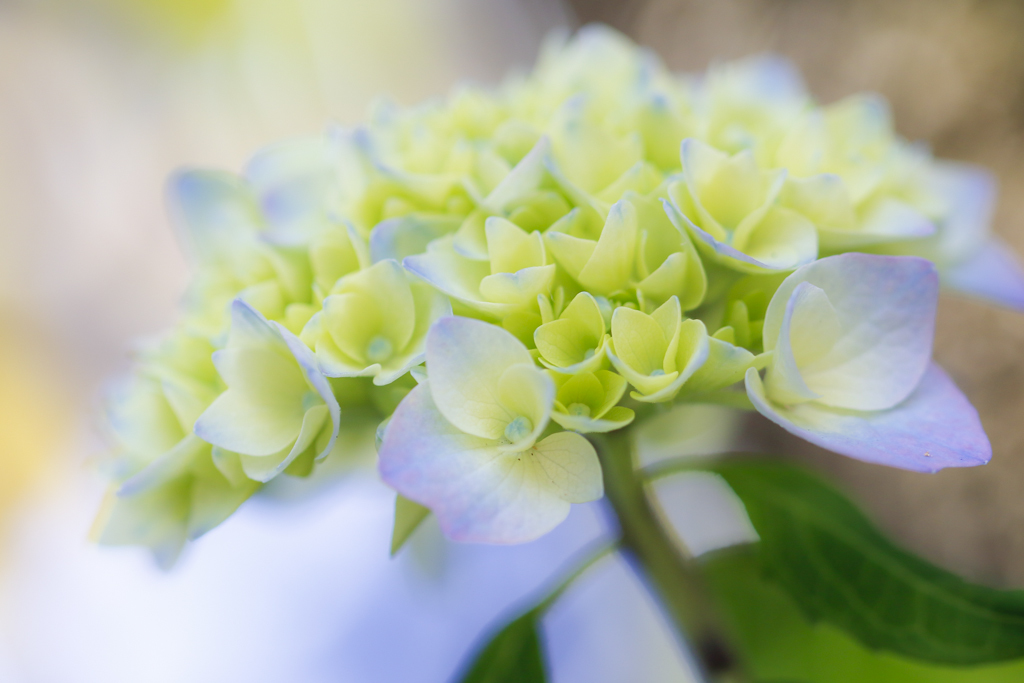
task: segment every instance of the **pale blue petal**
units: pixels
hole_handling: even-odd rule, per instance
[[[186,170],[176,173],[170,180],[167,191],[168,201],[173,219],[182,232],[182,237],[191,253],[201,259],[215,258],[226,253],[240,242],[258,233],[264,225],[255,196],[243,180],[230,173],[204,170]]]
[[[284,244],[298,244],[318,229],[333,224],[328,212],[331,192],[337,184],[337,172],[332,150],[326,136],[281,142],[257,153],[245,167],[245,176],[257,197],[263,216],[270,224],[274,242]]]
[[[837,316],[842,333],[827,354],[815,362],[813,380],[804,365],[800,368],[809,387],[821,396],[817,401],[838,407],[859,410],[880,410],[897,404],[909,395],[925,371],[931,357],[938,289],[938,277],[933,263],[921,258],[848,253],[822,259],[799,269],[783,281],[768,306],[763,329],[764,349],[768,351],[775,349],[790,298],[800,283],[807,282],[824,291]]]
[[[421,254],[427,251],[428,244],[434,240],[455,231],[461,223],[460,219],[448,216],[428,217],[413,214],[381,221],[371,231],[369,239],[370,260],[373,264],[386,259],[393,259],[400,262],[407,257]]]
[[[543,535],[563,521],[571,506],[555,487],[537,459],[520,453],[504,453],[497,448],[498,442],[465,433],[445,420],[432,401],[429,383],[418,385],[401,403],[387,426],[379,456],[379,470],[384,481],[404,496],[431,509],[446,536],[454,541],[503,544],[523,543]]]
[[[941,277],[943,285],[953,290],[1016,310],[1024,312],[1024,270],[1017,255],[1000,240],[991,237],[988,242],[970,258],[942,272]]]
[[[969,467],[987,463],[991,457],[991,448],[976,411],[942,369],[932,363],[914,392],[903,402],[889,410],[865,412],[833,409],[813,401],[786,408],[775,405],[766,398],[760,377],[755,369],[748,369],[746,377],[747,394],[759,412],[794,435],[827,449],[862,461],[922,472],[934,472],[947,467]]]
[[[488,195],[484,201],[484,208],[495,214],[500,214],[505,211],[510,203],[538,187],[546,172],[545,163],[550,151],[550,140],[543,135],[530,151]]]

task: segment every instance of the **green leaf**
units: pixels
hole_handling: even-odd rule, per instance
[[[545,662],[537,630],[538,610],[531,610],[508,624],[481,649],[464,669],[466,673],[454,679],[460,683],[546,683],[547,679]]]
[[[970,583],[903,550],[885,538],[849,500],[815,476],[795,466],[777,462],[725,464],[715,468],[741,498],[761,539],[755,551],[764,574],[787,592],[808,618],[837,626],[867,646],[926,661],[956,665],[993,663],[1024,657],[1024,591],[1002,591]]]
[[[766,683],[798,682],[803,683],[1018,683],[1024,680],[1024,661],[972,667],[953,667],[924,662],[870,649],[827,622],[810,623],[792,599],[777,583],[766,580],[755,553],[744,549],[738,553],[734,550],[720,552],[705,563],[705,573],[709,584],[732,629],[733,639],[754,679]]]
[[[391,557],[396,554],[422,522],[430,513],[429,509],[402,496],[397,494],[395,506],[395,514],[390,551]]]

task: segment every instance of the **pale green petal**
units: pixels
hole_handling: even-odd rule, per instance
[[[480,294],[486,302],[519,306],[529,306],[535,302],[538,295],[550,293],[556,274],[556,266],[552,265],[526,268],[513,273],[498,273],[484,277],[481,281],[479,287]]]
[[[628,193],[637,193],[645,195],[655,190],[663,179],[661,174],[654,166],[644,161],[635,164],[613,182],[595,195],[597,199],[608,204],[612,204]]]
[[[616,138],[604,130],[585,121],[582,112],[584,102],[580,100],[569,100],[557,116],[551,135],[553,156],[559,168],[570,182],[586,193],[593,193],[606,187],[641,160],[643,145],[639,137],[634,134],[621,138]]]
[[[812,223],[798,213],[784,208],[776,207],[767,212],[764,218],[750,233],[745,244],[737,248],[768,267],[782,270],[796,267],[812,261],[817,258],[818,250],[817,234]]]
[[[600,418],[606,416],[621,399],[626,390],[627,384],[626,380],[621,375],[605,370],[600,370],[594,373],[601,384],[604,392],[604,400],[595,410],[594,416]]]
[[[408,270],[447,295],[482,313],[500,319],[519,308],[522,304],[497,303],[485,299],[480,290],[482,281],[491,274],[489,264],[484,261],[476,261],[460,255],[453,249],[452,236],[447,236],[431,243],[426,254],[405,258],[404,265]],[[506,288],[495,284],[495,289],[514,296],[522,295],[524,290],[520,289],[513,278],[511,283],[505,281]],[[543,285],[549,271],[541,271],[540,282],[532,283]],[[527,280],[536,273],[531,273],[522,279]]]
[[[653,317],[630,308],[621,307],[616,309],[612,317],[611,329],[613,352],[616,358],[633,372],[641,375],[648,376],[657,371],[664,372],[663,363],[669,343],[665,330]]]
[[[155,459],[143,469],[124,482],[118,490],[118,496],[127,496],[136,495],[164,484],[180,476],[190,468],[196,459],[202,457],[210,457],[210,445],[200,439],[196,435],[189,434],[173,448]]]
[[[637,240],[637,211],[629,201],[619,201],[611,207],[603,230],[594,250],[586,264],[579,273],[577,280],[591,292],[606,295],[625,289],[631,284]]]
[[[702,173],[688,164],[684,168],[684,173],[694,178],[695,196],[716,222],[728,230],[738,228],[750,214],[761,208],[765,201],[765,184],[751,152],[742,152],[734,156],[720,160],[714,169]],[[688,159],[684,157],[685,161],[692,161],[692,157]]]
[[[829,174],[824,174],[805,178],[788,178],[780,195],[779,201],[782,206],[793,209],[806,217],[821,231],[854,231],[857,227],[857,218],[845,184],[840,176]]]
[[[542,266],[546,264],[546,259],[543,238],[539,232],[528,233],[510,221],[499,217],[492,217],[487,219],[485,228],[492,274],[503,273],[514,273],[525,268]]]
[[[601,498],[604,492],[601,469],[595,449],[586,438],[571,432],[560,432],[547,437],[536,444],[529,453],[539,464],[548,480],[547,485],[557,496],[570,503],[583,503]]]
[[[241,459],[239,454],[219,447],[213,447],[212,452],[212,461],[217,470],[223,475],[226,480],[236,487],[252,481],[246,476],[241,464]]]
[[[272,351],[247,348],[222,350],[214,353],[214,360],[229,389],[214,401],[197,422],[195,428],[197,434],[206,441],[230,450],[258,455],[267,455],[279,451],[294,440],[300,428],[304,411],[303,398],[309,390],[298,367],[293,360]]]
[[[375,377],[380,371],[382,366],[378,363],[367,364],[365,360],[355,359],[349,356],[338,346],[330,335],[324,334],[315,342],[315,352],[319,368],[328,377]]]
[[[179,478],[137,496],[119,497],[111,491],[107,495],[94,523],[92,536],[98,544],[111,546],[130,545],[143,545],[150,548],[159,566],[166,569],[173,565],[187,540],[187,524],[190,507],[190,486],[187,478]]]
[[[424,253],[431,241],[456,231],[463,220],[455,216],[414,213],[381,221],[372,228],[369,237],[369,263],[363,264],[362,268],[386,259],[393,259],[400,262],[408,256]]]
[[[256,481],[267,482],[281,472],[293,461],[313,445],[330,418],[329,412],[326,405],[317,405],[306,411],[302,421],[301,428],[294,442],[278,452],[266,455],[257,456],[240,453],[240,459],[243,470],[248,477]]]
[[[451,305],[446,297],[422,282],[411,282],[410,286],[415,304],[416,315],[415,326],[409,344],[391,359],[382,365],[379,372],[374,378],[374,385],[386,385],[398,379],[414,367],[422,363],[425,357],[426,345],[426,336],[432,324],[439,319],[452,314]]]
[[[559,404],[571,413],[574,405],[586,408],[586,416],[601,417],[602,409],[607,410],[606,404],[606,390],[600,379],[593,373],[587,372],[574,375],[554,375],[558,386],[556,396]],[[612,404],[613,406],[621,396],[622,391]],[[625,381],[622,379],[622,388],[625,389]],[[612,373],[606,373],[614,376],[621,377]]]
[[[314,281],[323,293],[328,292],[340,278],[369,265],[369,254],[366,244],[351,225],[346,225],[344,230],[332,230],[321,233],[313,239],[309,249],[309,256],[312,267]]]
[[[627,426],[635,419],[635,412],[628,408],[618,406],[612,408],[601,418],[593,418],[571,415],[557,411],[552,413],[552,420],[565,429],[581,433],[605,433],[617,430]]]
[[[506,211],[514,200],[537,188],[546,173],[544,162],[549,153],[551,143],[547,137],[541,137],[533,147],[495,188],[489,193],[484,202],[484,206],[493,213],[498,213]]]
[[[499,382],[507,369],[515,365],[533,365],[533,359],[526,347],[508,332],[499,327],[481,321],[452,316],[440,319],[431,329],[428,335],[426,356],[433,402],[448,421],[464,432],[480,437],[495,440],[501,438],[507,425],[515,418],[499,401]]]
[[[660,306],[651,314],[651,318],[660,326],[666,339],[672,339],[675,335],[677,329],[681,320],[682,315],[680,303],[677,298],[671,298]]]
[[[368,348],[376,337],[384,338],[394,351],[405,347],[411,338],[415,324],[415,305],[406,272],[396,261],[388,259],[341,279],[324,302],[325,319],[324,326],[341,349],[352,358],[374,362],[384,359],[369,357]]]
[[[630,376],[625,377],[640,391],[630,393],[633,398],[642,402],[661,402],[670,400],[676,396],[682,387],[706,361],[710,352],[709,338],[702,320],[690,319],[679,324],[677,336],[678,343],[675,353],[674,364],[676,369],[667,375],[672,380],[659,386],[651,383],[636,384]]]
[[[709,353],[706,361],[683,386],[681,395],[690,396],[731,386],[743,380],[747,368],[751,367],[754,362],[754,355],[747,350],[719,338],[717,334],[709,338]]]
[[[378,335],[386,325],[386,311],[381,309],[377,300],[372,297],[352,292],[343,294],[333,294],[324,300],[321,324],[331,341],[349,358],[362,365],[368,364],[367,350],[371,340]]]
[[[562,232],[552,230],[545,233],[545,240],[549,251],[560,266],[568,272],[570,276],[579,281],[580,275],[592,257],[598,244],[591,240],[573,236]]]
[[[234,486],[222,477],[198,477],[193,481],[191,495],[191,508],[187,528],[188,540],[195,540],[214,528],[224,521],[259,488],[260,484],[250,480],[239,486]]]
[[[190,425],[181,423],[159,382],[143,377],[135,377],[117,385],[109,401],[106,416],[109,424],[119,444],[132,453],[138,454],[144,461],[148,462],[175,447],[187,433]]]
[[[486,222],[490,216],[485,210],[477,209],[472,212],[462,221],[454,235],[452,244],[455,251],[466,258],[479,261],[488,261],[487,239],[485,229]]]
[[[589,293],[580,292],[562,313],[558,320],[552,321],[537,328],[534,334],[534,341],[545,365],[570,372],[585,371],[596,369],[602,361],[605,334],[604,321],[597,303]]]

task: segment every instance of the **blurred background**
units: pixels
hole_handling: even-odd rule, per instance
[[[385,557],[391,498],[373,482],[348,482],[347,492],[288,506],[256,501],[198,545],[171,575],[160,575],[141,552],[94,548],[85,539],[103,487],[89,464],[104,448],[95,426],[98,393],[105,379],[128,368],[133,339],[158,332],[172,322],[188,271],[164,211],[162,189],[169,172],[185,164],[238,169],[254,151],[273,141],[319,132],[328,122],[356,123],[376,95],[410,105],[466,81],[494,82],[511,68],[528,68],[544,35],[551,29],[602,21],[655,49],[674,70],[702,70],[709,62],[770,50],[794,59],[824,103],[859,90],[876,90],[891,100],[898,129],[908,138],[928,141],[941,156],[984,164],[995,171],[1003,185],[994,229],[1024,254],[1024,4],[1013,0],[637,0],[351,0],[0,0],[0,440],[0,680],[19,682],[269,680],[400,680],[403,665],[442,680],[475,632],[557,566],[579,537],[599,532],[599,511],[583,507],[562,533],[509,557],[460,549],[444,560],[425,552],[389,565]],[[922,475],[868,466],[812,451],[755,421],[771,444],[836,474],[891,534],[932,560],[990,585],[1024,587],[1024,317],[955,298],[942,299],[936,355],[978,407],[996,453],[989,467]],[[628,633],[667,680],[685,680],[684,669],[652,607],[622,567],[613,565],[579,590],[613,592],[620,597],[595,617],[581,595],[549,620],[549,637],[566,655],[556,666],[556,680],[584,680],[591,654]],[[421,640],[381,669],[366,657],[389,636]],[[466,581],[498,566],[517,568],[514,579]],[[606,662],[603,675],[614,681],[615,662]],[[438,562],[460,569],[441,573]]]

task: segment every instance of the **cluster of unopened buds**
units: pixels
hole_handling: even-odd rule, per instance
[[[660,404],[721,403],[752,408],[799,437],[852,458],[917,471],[984,464],[992,453],[975,411],[931,356],[939,285],[1024,310],[1024,277],[1013,256],[989,233],[994,181],[981,169],[942,161],[896,135],[884,100],[858,95],[823,107],[813,101],[788,63],[767,57],[713,66],[700,77],[678,76],[619,35],[598,27],[549,45],[533,71],[492,89],[470,88],[411,109],[379,104],[365,126],[271,147],[256,156],[241,175],[201,170],[182,172],[171,181],[170,200],[196,271],[176,329],[141,354],[134,375],[113,393],[108,419],[117,447],[109,467],[114,484],[96,524],[100,543],[148,545],[166,565],[185,544],[223,521],[268,481],[352,459],[359,428],[376,429],[379,475],[400,495],[400,509],[430,510],[450,540],[518,544],[541,536],[564,520],[571,505],[601,498],[605,486],[594,436],[634,428]]]

